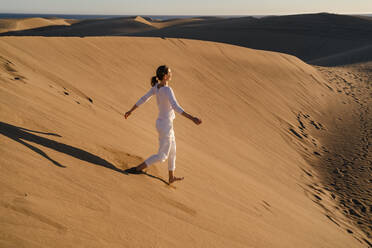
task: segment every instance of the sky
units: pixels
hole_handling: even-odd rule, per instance
[[[272,15],[276,15],[325,12],[343,14],[367,14],[372,13],[372,0],[182,0],[84,0],[0,0],[0,13],[34,13],[71,14],[101,14],[108,15],[112,14],[117,15]]]

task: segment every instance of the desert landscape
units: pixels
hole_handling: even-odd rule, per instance
[[[0,179],[0,247],[298,247],[372,247],[372,160],[370,151],[372,126],[370,108],[372,103],[371,20],[367,18],[322,13],[318,14],[255,18],[251,17],[237,18],[204,17],[167,20],[163,21],[139,16],[121,18],[88,20],[32,18],[0,20]],[[181,106],[187,111],[201,117],[203,123],[198,127],[179,114],[175,120],[177,147],[177,174],[185,177],[184,181],[168,185],[166,163],[156,164],[140,175],[125,174],[124,170],[137,165],[157,150],[157,136],[155,124],[157,114],[155,98],[142,106],[126,120],[123,115],[150,87],[150,79],[160,64],[167,64],[173,71],[172,87]]]
[[[62,25],[46,26],[34,28],[30,27],[23,30],[12,30],[0,33],[0,35],[23,36],[39,36],[54,37],[119,36],[154,37],[160,37],[190,39],[219,42],[250,48],[279,52],[293,55],[313,65],[332,66],[348,65],[357,63],[370,61],[372,33],[372,18],[360,16],[341,15],[326,13],[318,13],[314,14],[305,14],[281,16],[270,16],[262,18],[246,17],[235,18],[207,17],[160,20],[139,16],[105,19],[67,20],[73,25]],[[18,22],[24,22],[27,20],[23,19]]]

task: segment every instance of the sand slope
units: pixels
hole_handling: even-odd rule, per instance
[[[0,217],[0,246],[5,247],[263,247],[366,247],[367,237],[337,210],[337,203],[319,182],[320,178],[309,161],[318,160],[313,143],[317,136],[302,137],[298,125],[298,114],[304,114],[310,124],[306,129],[325,134],[328,128],[325,116],[329,116],[327,105],[331,98],[336,104],[342,102],[316,69],[289,55],[259,51],[224,44],[180,39],[117,37],[75,38],[1,37],[0,42]],[[202,118],[204,124],[197,126],[179,115],[175,121],[177,145],[177,174],[185,177],[184,182],[169,186],[162,181],[167,177],[166,164],[158,164],[150,168],[147,175],[124,175],[121,170],[137,164],[157,150],[157,140],[155,128],[156,108],[154,99],[136,111],[127,121],[122,116],[149,87],[149,80],[158,65],[166,63],[174,70],[172,86],[179,101],[185,110]]]
[[[339,99],[342,99],[341,106],[337,103],[330,101],[328,105],[330,110],[333,110],[334,114],[328,116],[325,121],[328,123],[329,130],[325,135],[318,132],[316,136],[327,148],[322,151],[319,157],[320,163],[316,164],[315,166],[322,176],[323,185],[333,191],[333,197],[336,198],[343,213],[368,235],[369,239],[372,239],[372,190],[371,186],[372,180],[372,154],[370,151],[372,132],[372,113],[370,109],[372,105],[371,71],[372,65],[368,63],[350,66],[330,68],[318,67],[321,72],[328,80],[330,90],[337,94]],[[371,241],[368,245],[372,246]]]

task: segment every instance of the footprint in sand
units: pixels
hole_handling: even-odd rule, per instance
[[[1,56],[0,57],[0,66],[2,66],[8,74],[10,74],[14,81],[20,81],[24,83],[26,82],[22,81],[27,78],[19,74],[17,70],[15,69],[15,65],[9,60]]]
[[[124,170],[137,165],[143,162],[143,158],[139,156],[134,155],[123,151],[119,150],[113,148],[103,147],[104,150],[106,150],[115,162],[115,165]]]

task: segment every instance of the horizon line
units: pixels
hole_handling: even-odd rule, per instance
[[[129,14],[121,13],[123,14],[115,13],[108,13],[104,14],[100,13],[64,13],[42,12],[0,12],[0,14],[14,14],[45,15],[79,15],[83,16],[85,15],[90,16],[88,15],[105,16],[273,16],[292,15],[315,14],[319,14],[323,13],[341,15],[372,15],[372,12],[355,13],[346,13],[328,12],[325,11],[321,12],[301,12],[295,13],[263,14],[135,14],[131,13]]]

